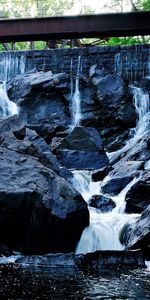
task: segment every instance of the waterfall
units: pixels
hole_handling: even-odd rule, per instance
[[[0,117],[5,117],[9,115],[19,114],[18,113],[18,109],[17,105],[8,98],[6,86],[6,82],[12,78],[14,76],[18,74],[22,74],[25,73],[26,63],[26,58],[23,54],[19,59],[18,56],[12,56],[11,52],[10,54],[9,52],[8,54],[4,56],[0,63]]]
[[[97,250],[123,250],[124,248],[119,239],[122,230],[125,224],[129,222],[132,218],[136,218],[140,215],[136,214],[124,214],[125,204],[125,197],[128,191],[140,178],[140,177],[134,179],[116,196],[110,198],[116,203],[116,207],[111,212],[107,213],[102,213],[97,209],[89,207],[90,217],[90,225],[84,229],[79,242],[76,249],[76,254],[83,253],[93,252]],[[92,182],[91,176],[90,172],[84,171],[74,171],[74,179],[73,183],[75,188],[81,193],[84,199],[85,199],[87,203],[92,195],[102,195],[101,190],[101,182]]]
[[[139,214],[124,214],[126,204],[125,199],[127,193],[134,184],[140,180],[140,176],[133,179],[117,196],[112,197],[109,195],[103,195],[110,198],[115,202],[116,206],[111,212],[107,213],[102,213],[97,209],[89,207],[90,217],[90,225],[84,229],[81,237],[76,249],[76,253],[83,253],[92,252],[98,250],[123,250],[124,246],[121,244],[120,239],[121,232],[123,228],[129,221],[134,220],[140,216]],[[132,130],[132,136],[121,150],[109,154],[109,157],[113,158],[133,148],[139,140],[141,140],[146,133],[148,132],[150,123],[150,101],[148,92],[145,89],[133,86],[131,87],[133,94],[134,104],[137,112],[138,118],[136,128]],[[101,186],[101,182],[93,183],[89,173],[85,173],[85,171],[80,171],[74,173],[74,184],[75,188],[79,191],[87,202],[92,195],[102,195]],[[149,160],[145,165],[145,169],[149,169],[150,164]],[[110,180],[110,176],[108,175],[103,182],[109,180]]]
[[[75,89],[74,93],[72,97],[72,125],[73,127],[78,126],[80,125],[81,117],[81,102],[79,86],[79,79],[81,71],[81,56],[79,56],[78,59],[77,71],[75,81]]]
[[[119,52],[115,54],[114,61],[114,70],[117,75],[122,76],[127,78],[129,82],[131,82],[139,80],[139,81],[147,75],[147,77],[149,77],[148,74],[150,74],[149,72],[150,68],[150,63],[148,62],[145,64],[143,64],[143,60],[141,55],[142,54],[138,53],[134,56],[135,55],[127,54],[126,56],[122,53]]]
[[[127,142],[125,146],[121,149],[117,151],[109,153],[107,153],[109,159],[114,159],[123,153],[127,152],[128,150],[133,148],[136,144],[136,143],[142,139],[144,134],[149,130],[150,124],[150,99],[149,94],[146,89],[138,87],[132,86],[131,85],[131,89],[133,93],[133,97],[134,103],[136,110],[138,118],[137,124],[136,127],[130,130],[131,137]]]
[[[13,53],[10,52],[3,56],[3,57],[1,61],[0,62],[0,80],[4,81],[8,81],[9,80],[14,76],[18,75],[19,74],[24,74],[26,69],[26,57],[23,53],[20,57],[17,56]]]
[[[3,81],[1,82],[0,83],[0,117],[5,117],[9,115],[19,114],[18,113],[18,109],[17,105],[13,102],[9,100],[7,93],[6,87],[6,83],[7,82]]]

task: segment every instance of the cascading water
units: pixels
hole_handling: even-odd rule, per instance
[[[126,204],[125,203],[125,197],[128,191],[140,178],[139,176],[133,179],[117,196],[113,197],[109,195],[104,196],[111,198],[115,202],[116,206],[111,212],[107,213],[103,213],[99,210],[94,208],[89,207],[90,217],[90,224],[83,232],[80,240],[76,249],[76,253],[84,253],[93,252],[97,250],[123,250],[124,246],[121,244],[120,239],[121,232],[124,226],[129,222],[139,217],[139,214],[124,214]],[[136,110],[138,114],[138,120],[136,128],[132,132],[133,136],[122,149],[113,153],[110,153],[110,157],[118,156],[118,155],[132,148],[143,136],[149,130],[150,118],[150,101],[148,92],[144,89],[131,86],[134,96],[134,102]],[[91,174],[84,171],[77,172],[77,170],[74,175],[74,184],[75,188],[79,191],[87,202],[91,197],[93,195],[102,195],[101,188],[101,182],[92,183]],[[145,165],[145,169],[148,169],[150,165],[148,161]],[[111,178],[107,176],[104,180],[106,181]]]
[[[0,82],[0,115],[1,117],[5,117],[9,115],[18,114],[18,110],[17,105],[13,102],[9,100],[6,89],[6,82],[4,81],[2,82]]]
[[[121,149],[117,151],[109,153],[107,153],[109,159],[114,159],[123,153],[127,152],[128,150],[133,148],[140,139],[142,139],[143,135],[149,130],[150,122],[150,102],[149,93],[144,89],[139,87],[131,86],[131,87],[133,94],[134,103],[137,113],[138,117],[138,121],[136,127],[137,128],[131,129],[131,136],[132,136],[127,142],[125,146]]]
[[[8,55],[4,56],[3,60],[0,63],[0,109],[0,117],[5,117],[9,115],[19,114],[18,113],[18,109],[17,105],[8,98],[6,86],[6,82],[14,76],[18,74],[24,74],[25,72],[25,67],[26,59],[24,55],[21,56],[20,59],[16,56],[14,57],[9,53]]]
[[[99,210],[91,207],[89,207],[90,217],[90,225],[86,228],[85,228],[83,232],[80,240],[77,247],[76,254],[83,253],[93,252],[97,250],[123,250],[124,248],[119,239],[119,237],[124,226],[127,222],[128,223],[132,218],[140,216],[136,214],[134,215],[124,214],[125,204],[125,198],[126,194],[133,184],[134,185],[140,178],[134,178],[121,192],[120,194],[114,197],[111,197],[114,202],[115,202],[116,206],[110,213],[103,213]],[[92,182],[91,178],[91,174],[86,171],[74,171],[74,185],[77,190],[81,193],[84,199],[88,202],[92,195],[102,195],[101,190],[101,182]]]
[[[80,125],[81,117],[81,102],[79,86],[79,79],[81,71],[81,56],[79,56],[78,59],[77,72],[75,80],[75,90],[72,96],[72,109],[71,107],[72,113],[72,125],[73,127],[78,126]]]

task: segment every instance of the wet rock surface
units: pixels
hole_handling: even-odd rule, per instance
[[[89,213],[85,202],[82,197],[67,180],[62,177],[65,172],[49,149],[44,140],[37,135],[34,131],[27,129],[25,138],[23,140],[17,139],[13,133],[6,131],[1,140],[0,147],[0,175],[1,173],[0,187],[0,241],[11,249],[27,253],[66,252],[74,249],[83,229],[89,224]],[[7,123],[12,121],[13,118],[8,118]],[[15,126],[15,131],[18,129]]]
[[[136,114],[132,101],[132,94],[130,93],[127,85],[120,76],[110,73],[102,68],[94,67],[92,72],[90,71],[83,75],[80,73],[79,82],[79,86],[81,101],[81,110],[82,116],[81,125],[88,127],[96,127],[102,135],[105,143],[110,151],[116,150],[124,144],[124,131],[127,130],[126,138],[127,137],[129,128],[135,126]],[[20,113],[26,117],[28,123],[31,124],[47,123],[55,125],[66,125],[71,124],[72,112],[71,113],[73,95],[70,94],[70,77],[69,73],[53,73],[50,71],[44,72],[42,71],[38,72],[34,70],[34,72],[31,71],[25,74],[16,76],[12,81],[8,82],[7,86],[8,94],[11,100],[16,102],[20,108]],[[75,90],[75,74],[73,80],[73,93]],[[110,143],[112,146],[108,147]]]
[[[97,251],[92,253],[76,255],[74,253],[62,254],[63,253],[57,254],[50,254],[42,256],[26,256],[16,259],[15,263],[19,264],[32,265],[42,265],[48,264],[50,268],[51,267],[58,267],[62,266],[63,267],[75,268],[83,269],[83,270],[90,267],[92,269],[96,271],[100,270],[103,267],[109,267],[107,266],[114,268],[118,267],[122,268],[127,267],[131,267],[135,268],[140,267],[142,268],[145,267],[144,256],[141,250],[131,251],[127,250],[125,251]]]
[[[126,246],[127,249],[136,249],[141,248],[145,251],[147,251],[147,247],[149,247],[150,243],[150,216],[149,218],[150,212],[150,204],[144,211],[137,219],[133,219],[133,221],[126,225],[123,231],[123,242]]]
[[[89,201],[89,205],[98,209],[102,212],[108,212],[112,211],[113,207],[114,209],[116,205],[115,204],[113,200],[104,196],[98,195],[94,195]]]
[[[129,190],[126,196],[126,212],[129,213],[140,213],[144,211],[150,204],[150,172],[146,171],[148,172],[145,171],[143,175],[139,181]]]
[[[102,191],[111,195],[116,195],[124,189],[129,182],[133,180],[133,178],[137,176],[137,177],[140,176],[140,170],[143,170],[144,166],[144,162],[142,161],[126,161],[123,163],[119,163],[113,166],[113,170],[111,171],[110,172],[108,177],[107,180],[102,183]]]
[[[98,132],[95,128],[79,127],[75,127],[71,133],[61,142],[56,151],[57,157],[59,158],[63,165],[70,169],[89,169],[87,170],[94,169],[99,169],[99,168],[107,166],[109,163],[106,153],[105,154],[103,143],[101,138]]]
[[[19,105],[20,109],[20,113],[26,117],[28,123],[32,124],[36,123],[49,122],[52,124],[65,124],[69,122],[69,111],[66,106],[65,101],[63,94],[67,87],[67,80],[68,76],[63,73],[53,75],[51,71],[45,72],[40,72],[32,73],[28,73],[24,75],[18,75],[13,81],[8,83],[8,93],[10,98]]]

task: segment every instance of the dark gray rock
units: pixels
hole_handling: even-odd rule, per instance
[[[69,134],[67,138],[63,140],[63,141],[59,147],[59,149],[65,149],[82,151],[86,151],[90,152],[95,151],[102,151],[104,148],[102,140],[98,132],[95,128],[89,127],[91,128],[85,127],[80,127],[82,126],[78,127],[75,127],[71,133]]]
[[[101,138],[99,134],[95,128],[75,127],[73,131],[61,142],[56,151],[57,157],[59,158],[63,165],[70,169],[99,169],[109,164],[108,159],[104,150],[103,144]]]
[[[23,135],[24,133],[25,135],[25,127],[26,123],[25,119],[21,117],[18,115],[12,115],[4,118],[0,118],[0,135],[1,139],[2,139],[7,136],[11,134],[12,133],[17,135],[20,131],[24,131]]]
[[[66,252],[73,251],[79,239],[83,229],[88,225],[89,219],[89,214],[86,203],[78,192],[64,179],[48,168],[43,165],[35,158],[31,156],[18,153],[13,150],[9,150],[5,148],[0,147],[0,172],[1,176],[0,187],[0,241],[12,249],[27,253]]]
[[[118,177],[112,178],[112,177],[106,182],[102,184],[101,188],[103,193],[108,194],[113,196],[119,194],[125,187],[133,178],[134,177],[125,176],[123,177]]]
[[[72,175],[68,170],[59,163],[44,140],[36,134],[34,130],[28,129],[24,130],[24,124],[19,116],[13,116],[0,120],[0,172],[1,176],[0,185],[0,241],[10,249],[14,249],[26,253],[39,253],[65,251],[72,251],[75,247],[84,227],[88,225],[88,219],[89,213],[86,204],[79,193],[63,178],[71,179]],[[79,226],[74,225],[77,222]]]
[[[150,204],[145,211],[144,209],[144,211],[141,216],[140,216],[136,219],[134,219],[127,224],[122,231],[122,242],[126,245],[126,249],[138,249],[140,248],[143,249],[146,253],[147,249],[147,248],[150,244]]]
[[[142,161],[126,161],[128,162],[121,163],[119,162],[116,166],[115,164],[114,168],[109,174],[108,180],[106,182],[102,183],[102,189],[103,193],[107,193],[112,195],[116,195],[123,190],[126,186],[134,177],[139,175],[140,173],[139,169],[140,170],[143,169],[144,165],[144,162]]]
[[[124,95],[125,92],[124,83],[121,77],[117,75],[111,74],[105,74],[107,75],[101,74],[97,74],[99,75],[93,76],[92,80],[95,85],[97,86],[98,90],[99,99],[103,101],[106,100],[107,102],[111,101],[111,98],[113,98],[114,102],[118,102]]]
[[[50,254],[42,256],[24,256],[16,259],[15,263],[19,264],[19,265],[23,264],[23,265],[31,267],[33,265],[47,266],[52,267],[75,268],[84,270],[90,267],[92,270],[97,271],[103,267],[120,268],[128,267],[126,268],[141,268],[145,267],[144,257],[142,251],[136,250],[138,251],[97,251],[93,253],[90,253],[82,255],[75,255],[74,253],[62,254]]]
[[[144,211],[150,204],[150,172],[146,171],[148,172],[144,172],[144,174],[140,180],[134,185],[131,188],[128,192],[125,199],[126,203],[126,212],[129,213],[140,213]]]
[[[47,122],[51,124],[65,124],[70,122],[69,110],[66,106],[66,101],[63,95],[64,91],[67,89],[67,85],[68,75],[62,73],[53,75],[51,71],[46,72],[40,71],[42,72],[31,73],[27,73],[23,75],[19,75],[14,78],[12,82],[9,82],[7,88],[10,99],[18,104],[20,108],[20,114],[26,117],[28,123],[32,124],[36,124],[44,122],[45,123]]]
[[[91,177],[92,175],[92,181],[96,182],[99,181],[103,180],[108,174],[112,169],[112,168],[111,166],[107,166],[105,167],[100,169],[92,172]]]
[[[77,262],[79,266],[83,268],[85,267],[89,267],[95,270],[99,270],[103,267],[110,267],[121,268],[125,267],[134,268],[141,267],[141,268],[145,267],[145,263],[144,256],[142,252],[143,251],[136,250],[138,251],[97,251],[93,253],[89,253],[84,255],[79,256],[79,258]]]
[[[98,209],[102,212],[108,212],[112,211],[112,209],[116,206],[113,200],[104,196],[100,195],[94,195],[93,197],[92,195],[92,199],[91,197],[88,204],[89,204],[89,205]]]
[[[104,151],[92,151],[94,152],[82,151],[70,150],[64,149],[66,150],[57,150],[57,156],[63,165],[69,169],[78,169],[89,170],[98,169],[107,165],[108,165],[108,159]]]
[[[72,179],[72,173],[63,166],[61,164],[53,154],[46,142],[34,131],[24,127],[24,122],[21,117],[17,116],[12,116],[1,120],[0,123],[0,145],[4,148],[6,148],[17,152],[21,154],[26,154],[35,157],[43,164],[57,173],[58,175],[70,180]]]

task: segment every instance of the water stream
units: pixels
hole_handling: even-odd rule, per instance
[[[103,213],[98,209],[89,206],[90,218],[90,225],[84,229],[80,240],[77,247],[76,254],[83,253],[93,252],[97,250],[123,250],[124,248],[119,239],[122,230],[125,224],[129,222],[132,219],[140,216],[137,214],[124,214],[125,204],[125,197],[128,191],[131,187],[133,185],[140,179],[137,177],[132,180],[118,195],[114,197],[110,197],[115,202],[116,206],[111,212],[107,213]],[[101,188],[101,182],[92,182],[91,176],[90,172],[84,171],[74,171],[74,185],[81,194],[88,204],[89,199],[94,195],[102,195]]]
[[[110,198],[115,202],[116,206],[111,212],[107,213],[102,213],[97,209],[89,207],[90,217],[90,224],[83,232],[80,240],[76,249],[76,254],[82,253],[93,252],[97,250],[123,250],[124,248],[120,241],[121,230],[122,230],[125,224],[134,219],[140,216],[137,214],[124,214],[126,205],[125,201],[125,197],[127,193],[130,189],[141,177],[139,176],[133,179],[117,196],[113,197],[109,195],[103,195]],[[128,140],[125,146],[120,150],[113,153],[110,153],[109,157],[112,158],[116,157],[122,153],[126,152],[134,146],[143,136],[147,132],[149,128],[150,120],[150,101],[148,92],[144,89],[132,86],[133,96],[135,106],[138,116],[138,120],[136,128],[132,132],[132,138]],[[101,182],[92,182],[91,176],[90,172],[80,171],[74,173],[74,185],[78,191],[82,194],[83,198],[88,202],[90,198],[94,195],[102,195],[101,186]],[[103,182],[111,179],[108,175],[103,181]],[[149,161],[146,165],[146,168],[149,168]]]
[[[71,108],[72,114],[72,124],[71,124],[73,127],[78,126],[80,126],[81,116],[81,100],[79,87],[79,83],[81,72],[81,56],[78,57],[77,71],[75,81],[75,90],[73,94],[72,89],[72,80],[71,83],[71,88],[72,104]],[[72,62],[71,63],[72,65]]]
[[[117,151],[109,153],[107,153],[109,159],[113,161],[123,153],[126,153],[127,151],[132,149],[144,136],[148,131],[150,128],[150,99],[149,94],[146,89],[139,87],[131,86],[131,87],[133,94],[133,98],[138,118],[136,127],[130,130],[130,134],[131,138],[130,137],[123,148]]]
[[[12,78],[12,76],[25,73],[26,65],[26,59],[24,55],[23,56],[22,54],[20,59],[16,56],[12,58],[11,54],[9,53],[8,55],[4,56],[0,63],[0,117],[5,117],[11,115],[18,114],[19,112],[19,110],[16,104],[10,100],[7,94],[6,83],[8,80]]]

